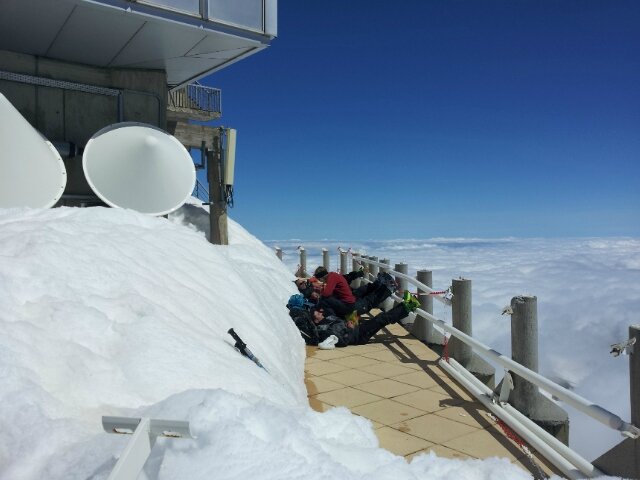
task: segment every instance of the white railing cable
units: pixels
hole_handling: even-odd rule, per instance
[[[629,438],[636,439],[640,437],[640,428],[625,421],[617,415],[599,406],[569,390],[549,380],[536,372],[532,371],[461,331],[439,319],[433,315],[421,309],[416,309],[416,314],[438,326],[472,348],[473,350],[541,388],[580,411],[609,427],[620,432]],[[359,261],[380,265],[394,275],[404,277],[411,283],[426,291],[433,291],[431,288],[419,282],[414,278],[395,271],[389,268],[389,265],[373,261],[359,257]]]

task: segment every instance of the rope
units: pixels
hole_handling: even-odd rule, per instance
[[[536,471],[537,475],[533,475],[536,480],[543,479],[547,479],[550,477],[544,472],[543,472],[540,466],[537,462],[531,451],[522,438],[521,438],[505,423],[491,413],[487,413],[487,416],[493,420],[502,430],[506,437],[515,442],[529,460]]]

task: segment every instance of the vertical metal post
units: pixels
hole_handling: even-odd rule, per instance
[[[461,278],[452,280],[452,291],[453,295],[452,304],[452,322],[453,326],[467,335],[472,336],[472,307],[471,280]],[[472,348],[454,337],[450,337],[450,348],[451,356],[457,360],[462,365],[467,367],[471,361],[472,355]]]
[[[305,278],[309,276],[307,272],[307,253],[305,248],[300,246],[299,250],[300,260],[300,266],[298,271],[297,276]]]
[[[427,343],[434,343],[429,341],[433,335],[433,325],[425,319],[419,316],[417,316],[414,322],[412,333],[419,339]],[[425,291],[418,288],[418,299],[421,306],[420,308],[428,313],[433,314],[433,298]],[[431,287],[433,283],[432,278],[432,271],[428,270],[419,270],[416,277],[417,281]]]
[[[390,297],[389,296],[381,305],[381,309],[386,312],[393,308],[394,304],[394,300]],[[381,263],[388,265],[390,264],[390,260],[387,258],[381,259]],[[380,271],[385,272],[387,272],[391,269],[388,267],[380,267]]]
[[[340,253],[340,273],[344,275],[344,274],[348,273],[347,260],[347,252],[341,250]]]
[[[398,285],[398,289],[401,293],[408,289],[408,282],[406,278],[396,277],[396,282]],[[395,264],[394,269],[396,271],[404,274],[408,274],[408,264],[404,263]]]
[[[281,248],[279,247],[277,247],[275,248],[276,252],[276,255],[281,261],[283,257],[283,253]]]
[[[537,296],[518,296],[511,299],[511,307],[512,311],[511,320],[511,341],[512,359],[518,363],[533,371],[538,372],[538,332],[537,309]],[[537,386],[517,375],[513,375],[514,388],[511,394],[511,403],[518,410],[530,418],[538,412],[537,400],[539,396]]]
[[[356,271],[360,268],[361,264],[358,260],[358,255],[356,255],[352,254],[352,271]],[[351,284],[352,288],[357,288],[361,286],[361,278],[360,280],[359,278],[354,280]]]
[[[640,425],[640,324],[629,326],[629,338],[635,338],[636,342],[632,347],[632,352],[629,356],[630,392],[631,418],[631,423],[635,425]],[[640,442],[640,440],[635,441]]]
[[[222,159],[221,136],[221,129],[218,129],[213,140],[213,152],[207,152],[208,171],[210,212],[210,243],[220,245],[228,245],[228,232],[226,204],[222,192]]]
[[[322,249],[323,264],[324,268],[328,271],[330,271],[330,259],[328,250],[325,248]]]

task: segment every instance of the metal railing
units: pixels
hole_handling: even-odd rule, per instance
[[[197,179],[192,193],[192,196],[197,198],[203,202],[209,202],[209,193],[206,187]]]
[[[220,117],[222,113],[221,100],[221,90],[214,88],[205,86],[195,83],[184,86],[169,92],[168,101],[168,109],[175,111],[188,111],[206,115],[212,119]]]
[[[539,427],[502,398],[502,390],[498,399],[496,393],[474,377],[466,368],[453,359],[440,359],[440,365],[497,416],[522,436],[550,461],[571,479],[602,476],[602,472],[587,460]],[[415,313],[419,317],[468,346],[475,353],[505,368],[505,378],[511,372],[528,381],[585,414],[610,428],[619,431],[623,436],[634,439],[640,438],[640,428],[624,420],[617,415],[563,387],[507,357],[426,311],[419,307]],[[371,258],[350,252],[353,256],[353,267],[366,265],[370,271],[386,271],[400,280],[415,285],[419,290],[428,294],[451,290],[436,290],[412,277],[391,267],[387,258],[379,262],[376,257]],[[302,246],[298,247],[300,258],[299,271],[306,270],[306,251]],[[341,263],[341,272],[345,269],[347,251],[340,251]],[[448,306],[453,303],[445,296],[431,295]],[[282,249],[276,247],[276,253],[282,260]],[[326,249],[323,249],[323,263],[327,264]],[[392,295],[395,301],[402,301],[399,297]],[[369,277],[365,281],[373,281]]]

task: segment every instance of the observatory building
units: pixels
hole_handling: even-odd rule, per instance
[[[41,201],[40,206],[63,205],[91,204],[93,200],[99,202],[83,170],[83,151],[97,133],[108,131],[114,136],[112,125],[143,125],[169,132],[185,147],[212,148],[211,130],[189,121],[221,118],[221,90],[198,84],[198,80],[266,48],[277,34],[277,0],[3,0],[0,9],[0,105],[4,120],[0,119],[0,143],[5,152],[0,174],[5,180],[0,189],[9,192],[9,174],[22,181],[24,175],[43,171],[42,162],[29,160],[29,145],[35,145],[40,134],[47,147],[39,146],[33,156],[38,157],[55,147],[52,160],[47,162],[46,181],[62,172],[64,176],[47,186],[39,185],[37,175],[32,178],[34,189],[47,188],[60,190],[59,194]],[[146,131],[146,146],[169,144],[158,134]],[[129,135],[117,134],[119,139]]]

